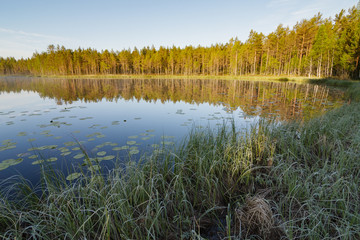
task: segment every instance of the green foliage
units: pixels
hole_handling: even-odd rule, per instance
[[[322,19],[321,13],[310,19],[304,19],[299,22],[291,29],[279,25],[275,31],[267,35],[251,30],[247,41],[242,42],[235,38],[224,44],[215,44],[209,47],[194,46],[187,46],[183,48],[175,47],[162,47],[158,49],[148,47],[138,50],[137,48],[113,52],[106,50],[100,52],[92,48],[71,50],[64,47],[50,45],[47,51],[42,53],[35,53],[31,58],[16,60],[12,58],[0,58],[0,74],[64,75],[133,74],[199,75],[253,75],[257,74],[276,75],[287,75],[329,77],[335,76],[343,78],[351,78],[358,79],[360,75],[360,20],[359,13],[354,6],[346,15],[344,9],[333,19]]]

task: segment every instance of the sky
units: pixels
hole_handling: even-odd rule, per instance
[[[246,41],[251,29],[266,34],[273,32],[280,23],[291,28],[301,19],[309,19],[319,12],[326,18],[335,16],[342,9],[346,10],[357,4],[359,0],[95,0],[0,0],[0,57],[29,58],[35,51],[40,52],[46,51],[49,44],[64,46],[71,49],[82,48],[92,48],[100,51],[106,49],[115,51],[137,47],[139,49],[147,46],[164,47],[193,45],[210,46],[217,43],[226,43],[232,38],[238,37],[240,41]]]

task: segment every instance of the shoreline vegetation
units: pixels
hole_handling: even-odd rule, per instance
[[[163,154],[155,153],[142,157],[139,163],[129,162],[110,170],[106,177],[95,171],[90,175],[83,175],[74,181],[67,181],[62,174],[46,166],[42,166],[42,182],[37,186],[32,186],[19,176],[1,182],[0,213],[0,237],[6,239],[51,239],[55,238],[72,239],[275,239],[360,239],[360,160],[360,84],[350,82],[347,89],[348,104],[305,122],[287,122],[280,124],[263,120],[246,132],[241,132],[234,126],[223,126],[216,130],[193,130],[178,149]],[[89,164],[97,164],[89,160]]]

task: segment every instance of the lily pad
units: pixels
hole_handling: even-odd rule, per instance
[[[32,155],[27,158],[32,159],[38,158],[37,157],[37,155]]]
[[[80,147],[76,147],[72,148],[73,151],[77,151],[80,150]]]
[[[115,156],[113,155],[107,155],[109,156],[105,156],[100,159],[102,160],[111,160],[115,158]]]
[[[88,170],[93,172],[98,171],[100,170],[100,166],[98,165],[91,165],[93,166],[89,166]]]
[[[38,165],[44,162],[44,160],[39,160],[32,162],[32,165]]]
[[[129,152],[130,155],[134,155],[139,153],[139,151],[140,150],[134,149],[130,151]]]
[[[64,152],[59,155],[66,156],[71,154],[71,152],[70,152]]]
[[[95,141],[95,138],[89,138],[88,141]]]
[[[136,144],[136,141],[127,141],[126,143],[129,145],[133,145]]]
[[[98,156],[102,156],[106,155],[106,152],[105,151],[101,151],[97,153]]]
[[[56,157],[52,157],[46,160],[48,162],[52,162],[57,161],[57,158]]]
[[[139,137],[136,135],[132,135],[134,136],[128,136],[128,138],[133,139],[135,139]]]
[[[145,131],[147,132],[155,132],[155,130],[151,129],[147,130]]]
[[[141,139],[143,140],[147,140],[151,138],[152,137],[142,137]]]
[[[106,136],[104,134],[100,134],[100,135],[95,136],[98,138],[104,138]]]
[[[0,163],[0,171],[3,170],[7,169],[10,165],[4,163]]]
[[[19,136],[27,136],[27,133],[25,132],[20,132],[16,135]]]
[[[66,180],[71,181],[76,179],[80,177],[81,175],[81,173],[71,173],[73,174],[69,174],[66,178]]]
[[[80,153],[76,155],[72,158],[78,159],[82,158],[86,155],[82,153]]]
[[[1,164],[6,164],[10,166],[16,165],[22,162],[23,160],[23,158],[20,158],[16,159],[8,159],[1,162]]]
[[[75,146],[78,144],[76,142],[70,141],[69,142],[65,142],[64,145],[67,146]]]

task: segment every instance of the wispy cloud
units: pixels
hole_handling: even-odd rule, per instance
[[[33,37],[46,38],[57,38],[59,37],[55,36],[41,34],[29,32],[25,32],[20,30],[15,30],[3,28],[0,28],[0,32],[13,34],[27,36]]]
[[[316,7],[314,8],[307,8],[292,12],[291,15],[296,16],[300,16],[298,15],[305,16],[309,16],[307,15],[311,13],[312,14],[314,14],[312,13],[317,12],[321,10],[321,9]]]
[[[74,41],[71,39],[57,36],[25,31],[5,28],[0,27],[0,45],[1,43],[0,52],[0,56],[3,57],[12,56],[16,58],[28,57],[32,56],[32,53],[36,50],[40,52],[45,50],[48,45],[51,44],[69,45]]]

